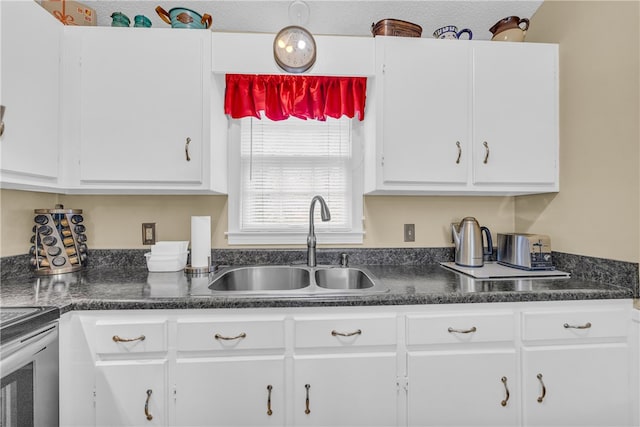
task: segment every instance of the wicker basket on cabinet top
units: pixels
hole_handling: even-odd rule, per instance
[[[371,31],[374,37],[378,35],[383,36],[417,37],[421,37],[422,31],[421,26],[406,21],[395,19],[384,19],[371,25]]]

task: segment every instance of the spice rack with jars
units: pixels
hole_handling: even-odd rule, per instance
[[[34,225],[30,251],[31,258],[30,262],[36,273],[40,275],[47,275],[74,272],[80,270],[86,263],[87,258],[86,229],[81,209],[66,209],[61,205],[56,205],[55,209],[35,209]]]

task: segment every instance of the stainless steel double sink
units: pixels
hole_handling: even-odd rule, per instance
[[[212,276],[207,288],[196,293],[192,292],[194,296],[204,295],[217,296],[255,296],[290,297],[368,295],[384,293],[388,291],[373,274],[364,268],[357,267],[323,266],[310,267],[301,265],[262,265],[258,266],[248,266],[226,267],[221,269]]]

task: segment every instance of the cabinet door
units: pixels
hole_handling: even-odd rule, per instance
[[[167,426],[166,403],[166,361],[162,360],[120,361],[98,362],[96,368],[95,400],[96,420],[96,426]]]
[[[473,87],[473,139],[474,143],[473,184],[510,184],[553,185],[557,180],[558,134],[558,81],[557,46],[553,45],[526,43],[479,43],[473,47],[474,82]]]
[[[284,395],[284,356],[243,357],[239,356],[186,359],[178,359],[176,370],[176,424],[182,426],[259,426],[284,425],[285,400]]]
[[[580,345],[532,348],[523,349],[523,398],[524,426],[547,426],[551,425],[574,426],[618,426],[629,425],[631,410],[630,406],[629,349],[627,344],[601,344],[585,346]]]
[[[466,351],[410,352],[408,356],[408,421],[410,426],[513,426],[518,424],[518,382],[516,378],[516,360],[515,350],[491,351]]]
[[[632,357],[631,355],[632,365],[630,371],[631,382],[633,392],[631,393],[632,411],[632,425],[640,425],[640,311],[637,309],[632,312],[631,338]]]
[[[2,65],[1,76],[1,86],[2,90],[0,104],[7,106],[4,118],[5,127],[0,146],[2,179],[2,183],[41,185],[47,186],[56,184],[58,176],[59,99],[60,73],[59,65],[62,25],[36,2],[4,1],[0,5],[2,9],[1,38]]]
[[[108,27],[85,30],[81,36],[81,108],[79,124],[81,128],[80,181],[84,183],[108,182],[197,184],[202,183],[204,123],[205,84],[209,76],[205,72],[205,42],[210,35],[208,31],[177,31],[169,29],[125,29]]]
[[[441,183],[466,184],[468,159],[471,155],[470,130],[470,45],[465,42],[450,43],[449,41],[384,37],[375,41],[382,44],[383,52],[382,75],[382,93],[378,105],[381,110],[379,117],[382,123],[382,167],[384,183],[401,183],[413,185]]]
[[[396,357],[395,353],[379,353],[312,356],[296,356],[294,362],[293,405],[293,426],[389,426],[396,425],[397,408]]]

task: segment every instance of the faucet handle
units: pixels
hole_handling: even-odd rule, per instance
[[[341,253],[340,256],[340,263],[341,267],[345,268],[348,267],[348,262],[349,262],[347,253]]]

